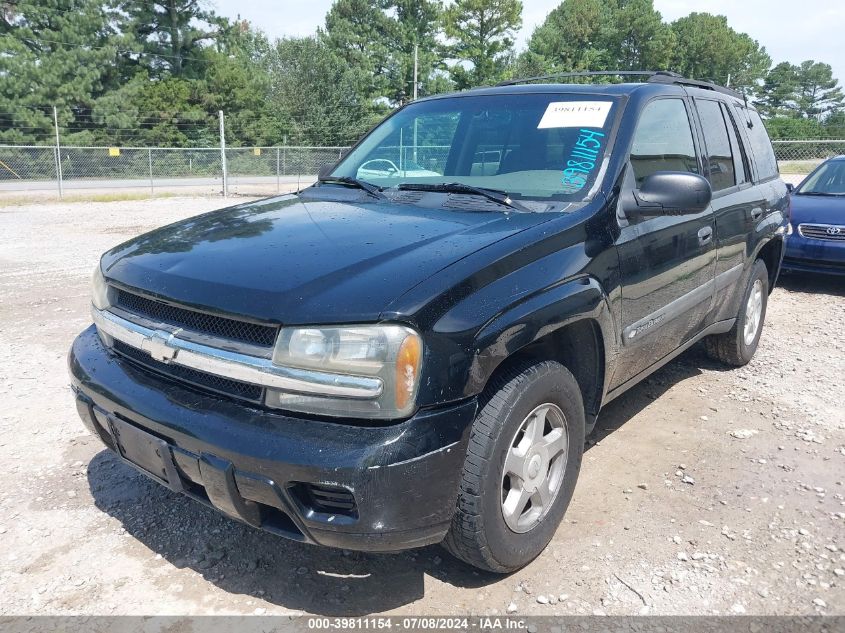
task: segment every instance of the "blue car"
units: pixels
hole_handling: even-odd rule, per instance
[[[845,275],[845,156],[839,156],[824,162],[801,182],[792,195],[792,223],[793,231],[787,242],[783,266],[784,270]]]

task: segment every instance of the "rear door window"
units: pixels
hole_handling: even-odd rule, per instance
[[[733,187],[737,184],[734,156],[726,122],[719,102],[715,101],[695,99],[696,106],[703,130],[709,168],[709,178],[713,191],[719,191]]]
[[[741,141],[739,132],[735,118],[731,113],[728,107],[722,102],[721,107],[723,115],[727,124],[734,164],[737,184],[742,184],[750,181],[750,170],[747,155]]]
[[[690,121],[684,101],[680,99],[670,98],[652,101],[643,109],[638,122],[633,141],[630,159],[638,187],[647,176],[660,171],[675,171],[700,173],[699,164],[697,160]]]

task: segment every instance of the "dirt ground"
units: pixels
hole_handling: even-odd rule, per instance
[[[588,449],[572,504],[549,549],[527,568],[506,578],[474,572],[436,546],[398,555],[367,555],[296,544],[233,522],[144,478],[115,458],[83,428],[72,403],[65,357],[73,337],[89,324],[89,278],[99,254],[120,241],[164,223],[224,205],[220,198],[174,198],[136,202],[35,204],[0,208],[0,460],[5,474],[0,499],[0,614],[245,614],[308,613],[334,615],[381,613],[444,614],[514,613],[523,614],[845,614],[845,414],[845,280],[787,277],[772,295],[760,349],[750,366],[729,372],[693,349],[605,408]]]

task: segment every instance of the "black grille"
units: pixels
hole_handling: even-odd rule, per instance
[[[178,365],[163,363],[154,359],[147,353],[115,339],[114,344],[114,350],[128,359],[158,373],[193,385],[197,387],[237,398],[261,403],[263,394],[263,387],[222,377]]]
[[[118,289],[116,303],[119,308],[161,323],[170,324],[200,333],[251,344],[268,347],[274,344],[278,328],[218,316],[183,308]]]

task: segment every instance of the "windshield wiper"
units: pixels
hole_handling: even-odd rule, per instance
[[[845,193],[838,193],[815,191],[800,191],[795,193],[799,195],[827,196],[836,197],[842,197]]]
[[[347,176],[326,176],[328,177],[318,179],[318,183],[336,183],[350,185],[358,188],[379,199],[386,199],[386,196],[382,192],[381,188],[371,183]]]
[[[413,190],[478,195],[507,207],[524,212],[533,212],[528,207],[516,201],[512,200],[507,192],[499,190],[486,188],[456,182],[454,183],[438,183],[434,184],[424,183],[404,183],[397,186],[398,190]]]

